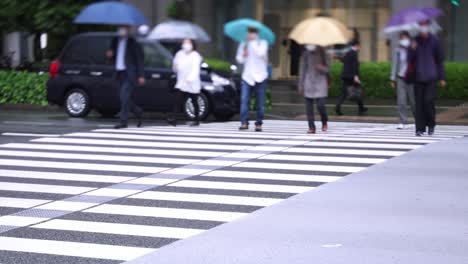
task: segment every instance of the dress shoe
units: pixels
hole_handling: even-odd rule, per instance
[[[368,112],[368,108],[367,107],[363,107],[359,109],[359,115],[363,115]]]
[[[126,128],[129,126],[126,124],[118,124],[113,127],[116,129],[121,129]]]
[[[322,126],[322,130],[323,132],[327,132],[328,130],[328,125],[327,124],[323,124]]]
[[[336,106],[335,109],[335,111],[338,116],[342,116],[343,114],[341,110],[340,106]]]
[[[191,127],[195,127],[200,125],[200,122],[199,121],[196,121],[192,122],[188,125]]]
[[[428,131],[428,135],[432,135],[430,136],[434,135],[435,129],[433,128],[429,128]]]
[[[177,125],[177,121],[174,119],[168,119],[167,121],[169,125],[176,127]]]
[[[240,131],[244,130],[248,130],[249,128],[248,124],[242,124],[239,128],[239,130],[242,130]]]

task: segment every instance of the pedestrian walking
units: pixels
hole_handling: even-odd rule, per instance
[[[116,75],[120,85],[120,101],[121,107],[119,116],[120,122],[114,127],[117,129],[126,128],[128,125],[129,112],[131,112],[137,117],[137,127],[142,127],[142,120],[143,110],[134,103],[132,99],[132,95],[135,87],[144,85],[145,83],[143,64],[143,50],[134,37],[130,35],[130,26],[123,26],[118,29],[118,36],[112,43],[110,50],[107,51],[107,56],[115,60]]]
[[[410,34],[404,30],[400,35],[399,43],[397,48],[395,49],[392,63],[391,82],[390,84],[393,89],[396,89],[397,99],[397,108],[399,115],[399,124],[397,129],[404,129],[407,124],[408,119],[407,108],[407,104],[408,100],[413,116],[415,116],[415,106],[414,89],[412,81],[407,75],[408,63],[408,49],[410,48],[411,42]]]
[[[199,126],[199,108],[198,99],[201,89],[200,69],[202,61],[202,57],[196,50],[195,42],[191,39],[184,39],[180,50],[176,54],[173,60],[173,69],[177,77],[177,81],[175,87],[176,91],[175,96],[175,102],[172,115],[168,120],[171,125],[176,126],[176,115],[182,107],[182,105],[186,98],[190,98],[194,108],[194,121],[190,123],[190,126]]]
[[[322,125],[322,131],[327,131],[328,127],[327,123],[328,121],[328,117],[325,104],[326,104],[326,99],[328,95],[329,77],[329,65],[324,48],[316,45],[309,44],[305,46],[302,58],[298,88],[300,93],[304,96],[309,129],[308,134],[315,134],[316,130],[314,112],[314,100],[317,106],[317,109],[320,114]]]
[[[415,85],[416,127],[416,136],[422,136],[427,131],[429,135],[433,135],[436,124],[436,113],[435,104],[437,93],[437,81],[440,82],[441,87],[446,87],[444,64],[444,57],[439,39],[430,32],[430,21],[419,22],[420,33],[411,44],[409,51],[410,68],[408,70],[410,75],[414,75]]]
[[[244,65],[241,84],[241,98],[240,117],[241,125],[238,130],[245,130],[249,129],[249,120],[250,98],[252,93],[255,93],[257,110],[257,113],[255,125],[255,131],[261,132],[264,118],[266,94],[266,83],[268,76],[268,42],[258,37],[258,28],[249,27],[246,42],[241,43],[238,48],[236,59],[239,63]]]
[[[361,87],[360,72],[360,67],[359,63],[358,54],[360,50],[360,42],[357,40],[353,40],[351,43],[351,48],[345,55],[342,60],[343,62],[343,69],[341,78],[343,82],[341,94],[335,109],[337,115],[343,115],[341,107],[344,102],[350,95],[348,90],[350,86],[356,88]],[[368,110],[364,105],[362,94],[354,98],[358,106],[358,110],[360,115],[365,114]]]

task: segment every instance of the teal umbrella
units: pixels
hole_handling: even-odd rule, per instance
[[[258,29],[259,35],[260,38],[265,40],[271,45],[273,45],[275,41],[275,35],[272,30],[260,22],[259,21],[247,18],[243,18],[235,20],[229,22],[224,25],[224,31],[225,35],[229,37],[238,42],[244,42],[246,39],[248,28],[252,27]]]

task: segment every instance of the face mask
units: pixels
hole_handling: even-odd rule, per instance
[[[430,27],[426,25],[422,25],[424,26],[420,26],[420,32],[423,33],[429,33],[430,29]]]
[[[410,40],[408,39],[401,39],[400,42],[399,42],[402,47],[406,47],[405,48],[410,46]]]
[[[256,33],[249,33],[248,36],[248,40],[254,40],[258,38],[258,34]]]
[[[128,36],[129,33],[127,28],[122,27],[118,29],[117,33],[120,37],[124,37]]]
[[[185,43],[182,45],[182,49],[186,52],[188,52],[192,51],[193,47],[193,45],[189,43]]]
[[[306,45],[305,48],[309,51],[315,51],[316,49],[316,45],[310,44]]]

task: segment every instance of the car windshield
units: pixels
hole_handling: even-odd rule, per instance
[[[154,68],[171,68],[173,57],[171,53],[165,48],[157,42],[151,41],[139,40],[143,48],[144,56],[144,63],[145,67]]]

